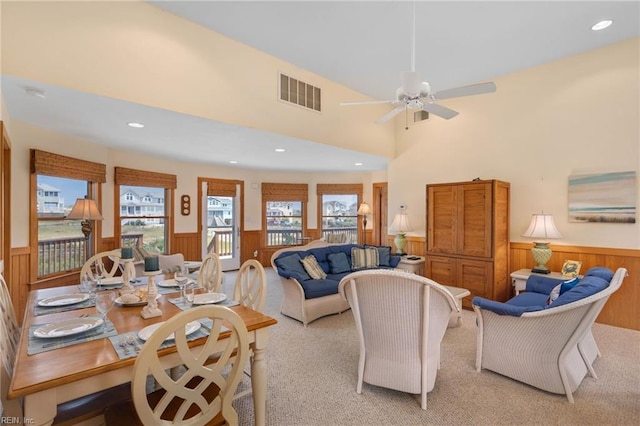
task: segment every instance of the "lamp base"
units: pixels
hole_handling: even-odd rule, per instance
[[[406,255],[405,251],[404,253],[404,248],[407,242],[406,238],[404,233],[400,233],[398,234],[397,234],[394,240],[395,246],[396,244],[397,249],[395,254],[398,255]]]
[[[535,268],[530,271],[533,273],[544,274],[548,274],[551,272],[548,268],[542,269],[538,267]]]

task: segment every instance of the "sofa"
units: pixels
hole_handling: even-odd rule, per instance
[[[349,309],[349,303],[338,294],[338,285],[342,278],[356,270],[375,269],[395,269],[399,263],[402,256],[392,254],[389,246],[365,246],[354,244],[334,244],[321,240],[315,240],[305,245],[288,247],[276,251],[271,258],[271,265],[280,277],[283,288],[283,301],[281,307],[281,313],[302,322],[305,326],[316,319],[324,316],[343,312]],[[357,254],[353,258],[352,253]]]
[[[527,280],[526,291],[503,303],[477,297],[472,298],[472,305],[477,317],[477,339],[476,368],[479,373],[484,368],[552,393],[565,394],[569,402],[574,403],[573,394],[587,374],[597,379],[593,364],[600,352],[590,329],[609,297],[619,289],[627,273],[626,268],[620,268],[614,273],[606,267],[596,267],[591,269],[581,278],[559,280],[539,275],[533,275]]]

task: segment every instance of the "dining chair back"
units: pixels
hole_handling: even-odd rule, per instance
[[[221,268],[220,257],[215,253],[209,253],[203,258],[202,265],[199,271],[197,281],[199,287],[202,287],[216,293],[221,291],[223,274]]]
[[[113,277],[119,269],[121,254],[119,248],[111,251],[99,252],[88,259],[84,264],[81,270],[80,275],[81,279],[86,275],[92,280],[96,279],[96,274],[101,271],[104,273],[104,277],[107,278]]]
[[[145,425],[168,424],[193,425],[216,424],[222,422],[237,426],[238,416],[232,405],[233,396],[241,378],[242,368],[249,357],[249,342],[248,333],[243,321],[234,311],[224,306],[208,305],[194,308],[182,312],[163,323],[144,344],[135,362],[131,387],[134,411],[127,413],[127,406],[111,407],[105,414],[106,424],[133,424],[140,423]],[[182,376],[173,379],[158,352],[164,342],[170,338],[174,339],[178,355],[185,368]],[[209,336],[204,344],[190,348],[184,328],[189,322],[207,319],[212,320]],[[147,394],[147,376],[153,376],[159,389]],[[220,338],[220,334],[230,332],[229,338]],[[133,420],[126,415],[135,415]]]
[[[0,329],[0,418],[22,418],[22,407],[19,399],[7,400],[7,394],[10,380],[13,375],[13,369],[18,343],[20,336],[20,331],[10,295],[4,276],[4,262],[0,260],[0,314],[2,315]]]
[[[233,299],[242,305],[257,311],[262,312],[264,307],[266,296],[266,275],[263,267],[256,259],[250,259],[243,263],[240,268],[236,277],[233,295]]]

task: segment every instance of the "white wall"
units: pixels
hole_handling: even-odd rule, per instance
[[[528,225],[532,213],[552,213],[563,238],[556,244],[627,248],[640,248],[640,224],[568,223],[568,179],[569,175],[610,171],[639,171],[640,157],[640,38],[628,41],[494,79],[499,89],[496,93],[441,102],[461,113],[450,121],[435,117],[404,130],[404,124],[396,121],[397,158],[388,167],[390,217],[401,203],[406,204],[415,235],[425,235],[426,221],[425,185],[429,183],[467,181],[475,178],[504,180],[511,183],[511,241],[528,241],[521,236]]]
[[[175,229],[176,233],[197,232],[197,177],[244,180],[245,184],[245,221],[244,225],[246,230],[261,230],[261,216],[262,212],[260,187],[262,182],[293,183],[307,183],[309,187],[309,199],[307,217],[308,229],[315,229],[317,222],[317,204],[315,188],[317,183],[362,183],[365,190],[365,200],[371,197],[371,176],[367,173],[290,173],[249,170],[233,167],[221,167],[177,162],[169,159],[154,157],[118,150],[111,149],[72,138],[14,120],[11,127],[12,151],[12,247],[23,247],[29,245],[29,192],[29,150],[35,148],[80,159],[107,164],[107,183],[103,185],[103,215],[105,219],[102,223],[103,237],[112,237],[114,228],[114,167],[118,166],[164,173],[176,174],[178,187],[175,193],[175,204],[179,207],[179,197],[184,194],[191,195],[192,208],[190,216],[183,216],[176,210],[175,221]],[[387,180],[383,173],[377,173],[380,179]],[[257,189],[252,188],[252,183],[257,183]]]

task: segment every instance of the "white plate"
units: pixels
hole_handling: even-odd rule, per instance
[[[122,277],[106,277],[108,278],[103,278],[100,282],[100,286],[115,286],[122,285],[123,281]]]
[[[151,336],[164,322],[154,324],[150,325],[144,328],[138,332],[138,337],[144,341],[148,340]],[[197,331],[203,325],[198,321],[191,321],[185,326],[186,330],[186,335],[189,335]],[[170,340],[174,339],[174,334],[172,333],[166,340]]]
[[[196,294],[194,297],[193,304],[196,305],[213,304],[221,302],[226,300],[227,298],[226,294],[222,293],[203,293],[201,294]]]
[[[94,317],[86,317],[82,318],[76,318],[64,320],[44,325],[38,328],[34,332],[34,336],[41,338],[56,338],[78,334],[91,330],[103,324],[103,319]]]
[[[55,296],[39,300],[37,303],[39,306],[50,307],[54,307],[70,305],[82,302],[89,299],[90,295],[86,293],[74,293],[70,294]]]
[[[136,302],[130,303],[126,303],[122,302],[121,297],[119,297],[115,299],[115,303],[124,306],[142,306],[146,305],[148,301],[147,300],[143,301]],[[159,293],[156,297],[156,300],[160,298],[161,296]]]
[[[157,284],[158,287],[173,288],[179,288],[175,280],[173,279],[168,279],[162,281]],[[189,285],[195,283],[195,281],[191,279],[189,279],[186,285]]]

